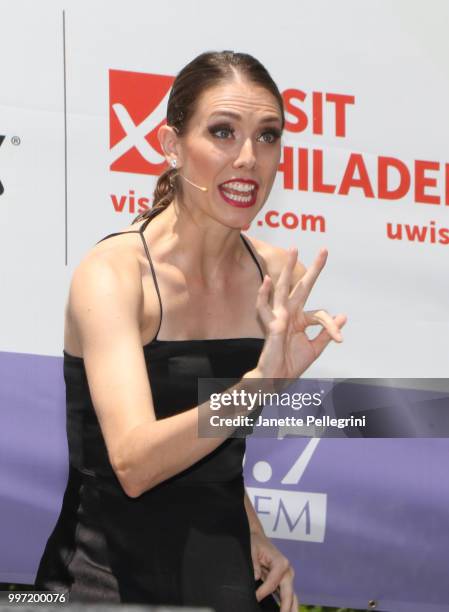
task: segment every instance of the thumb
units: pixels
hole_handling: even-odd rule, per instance
[[[261,579],[261,574],[262,576],[260,563],[256,560],[253,562],[254,570],[254,576],[255,580],[257,580]]]

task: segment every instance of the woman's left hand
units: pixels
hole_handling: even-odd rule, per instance
[[[288,560],[274,545],[267,536],[260,532],[251,532],[251,552],[254,569],[254,573],[256,580],[261,579],[265,582],[256,590],[256,597],[259,602],[271,593],[276,592],[281,602],[280,612],[298,612],[299,603],[296,595],[294,592],[294,571]]]

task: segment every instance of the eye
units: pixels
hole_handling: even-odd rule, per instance
[[[219,139],[228,139],[229,135],[233,135],[235,130],[228,125],[218,125],[216,126],[212,126],[208,128],[209,131],[211,135]]]
[[[272,128],[274,129],[267,130],[262,133],[260,137],[260,139],[264,142],[268,144],[273,144],[274,143],[280,138],[281,134],[279,130]]]

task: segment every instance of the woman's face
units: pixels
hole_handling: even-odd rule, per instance
[[[268,90],[241,77],[206,90],[199,98],[195,111],[190,120],[185,133],[179,140],[182,165],[179,173],[198,185],[207,188],[207,193],[195,188],[181,178],[184,200],[195,215],[200,211],[230,227],[241,228],[252,221],[265,202],[270,192],[280,160],[282,115],[277,100]]]

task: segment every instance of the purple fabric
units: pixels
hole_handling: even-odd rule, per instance
[[[447,516],[449,502],[448,439],[320,439],[313,450],[297,483],[287,484],[282,481],[293,465],[311,449],[310,439],[288,438],[282,440],[254,437],[248,440],[245,468],[246,485],[253,502],[256,497],[261,519],[267,523],[276,544],[292,562],[296,573],[296,589],[303,603],[367,608],[369,600],[377,600],[377,609],[395,612],[442,612],[448,610],[449,592],[447,573],[449,565],[449,532]],[[44,546],[58,516],[67,477],[67,446],[65,430],[65,400],[61,358],[0,352],[0,543],[0,582],[32,583]],[[268,507],[281,509],[276,525],[272,516],[264,514]],[[301,533],[313,537],[323,541],[303,541]],[[293,539],[284,539],[290,528]],[[253,468],[263,463],[262,471]]]
[[[327,497],[325,534],[323,543],[275,539],[276,544],[295,566],[297,592],[303,602],[359,608],[367,608],[369,600],[377,600],[379,610],[406,611],[448,610],[449,590],[447,576],[449,561],[449,531],[447,523],[447,508],[449,501],[449,476],[447,467],[448,439],[321,439],[298,485],[282,485],[282,478],[309,442],[302,439],[277,440],[260,438],[249,442],[245,464],[245,481],[250,493],[252,487],[265,487],[269,497],[271,490],[325,493]],[[262,458],[272,465],[273,473],[271,479],[263,484],[257,482],[252,474],[252,466]],[[303,498],[298,505],[297,517],[304,504]]]
[[[68,453],[65,429],[65,392],[61,358],[24,354],[0,352],[0,576],[0,582],[32,583],[45,544],[58,516],[67,479],[68,469]]]

